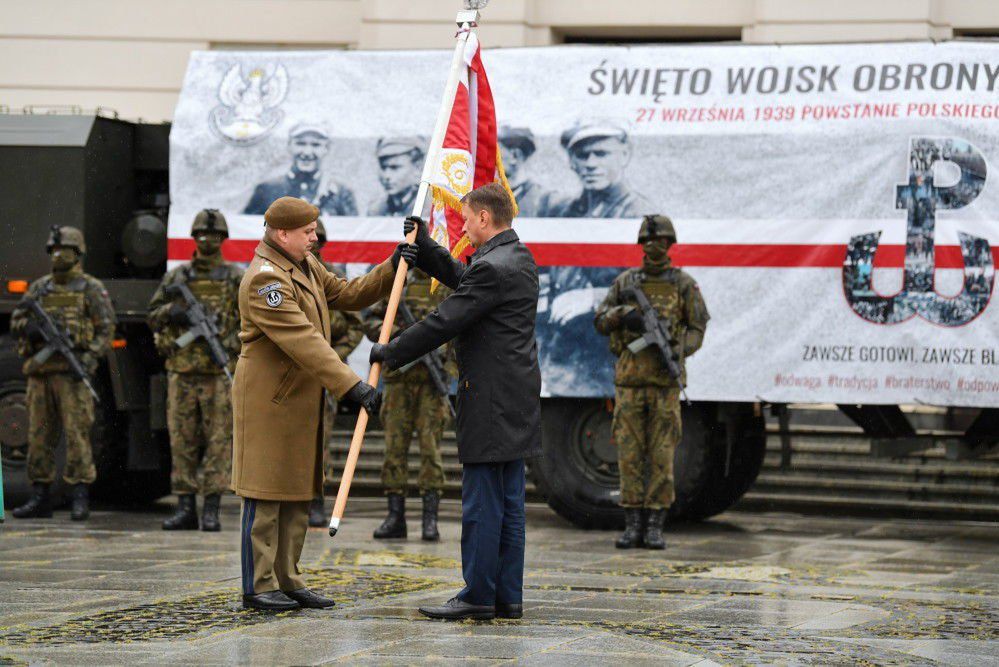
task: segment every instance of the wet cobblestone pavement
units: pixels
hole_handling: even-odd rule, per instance
[[[0,664],[200,664],[408,664],[454,662],[579,665],[618,663],[642,665],[779,664],[999,665],[999,526],[971,523],[802,517],[794,515],[730,512],[707,523],[672,528],[666,552],[615,550],[611,533],[580,531],[561,521],[542,505],[529,508],[524,620],[450,624],[423,619],[415,610],[421,603],[444,601],[460,588],[458,503],[443,503],[441,543],[371,540],[370,535],[381,519],[382,502],[356,498],[335,540],[317,528],[308,535],[303,560],[311,587],[338,599],[334,610],[304,610],[272,615],[239,607],[238,503],[232,497],[225,503],[223,533],[162,532],[158,524],[168,510],[139,512],[96,512],[87,525],[72,524],[64,511],[51,520],[11,520],[0,526]]]

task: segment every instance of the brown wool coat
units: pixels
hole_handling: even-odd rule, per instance
[[[324,387],[340,398],[361,379],[337,356],[330,344],[329,306],[344,310],[360,310],[388,296],[395,275],[389,259],[364,276],[348,281],[330,272],[310,254],[307,258],[310,276],[274,248],[261,241],[241,283],[239,293],[241,353],[237,362],[232,391],[234,418],[232,488],[239,496],[263,500],[305,501],[322,494],[322,392]]]

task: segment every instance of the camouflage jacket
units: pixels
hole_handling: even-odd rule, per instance
[[[345,361],[362,340],[365,334],[364,324],[358,313],[349,311],[343,311],[329,308],[330,320],[331,345],[340,358]],[[334,264],[323,261],[323,265],[331,272],[342,278],[346,278],[345,273]]]
[[[116,321],[113,305],[101,281],[87,274],[77,265],[64,276],[49,274],[37,280],[30,285],[25,297],[35,298],[60,328],[68,332],[73,349],[77,351],[79,360],[91,375],[96,371],[99,360],[109,351]],[[30,342],[23,334],[31,317],[21,305],[12,312],[10,327],[12,334],[18,338],[18,353],[27,359],[22,370],[25,375],[42,375],[68,371],[68,363],[60,355],[54,355],[42,364],[38,364],[31,358],[42,349],[43,344]]]
[[[438,306],[452,291],[440,284],[431,294],[431,278],[415,268],[410,274],[403,294],[403,298],[417,322],[422,320]],[[425,364],[417,363],[405,371],[391,370],[384,374],[385,383],[402,382],[413,384],[421,384],[431,382]],[[372,342],[377,341],[387,307],[387,301],[383,300],[370,308],[364,321],[367,336]],[[441,349],[444,353],[444,368],[449,378],[457,377],[457,370],[450,344]],[[407,326],[401,313],[397,313],[391,334],[393,338]]]
[[[686,382],[684,361],[701,347],[709,316],[704,300],[696,283],[688,274],[677,268],[667,267],[663,273],[657,275],[645,274],[641,268],[628,269],[616,279],[596,312],[594,324],[599,333],[610,336],[610,349],[618,358],[615,369],[615,385],[620,386],[675,386],[675,382],[669,377],[655,349],[649,347],[634,354],[626,347],[641,335],[626,328],[623,323],[623,316],[637,305],[621,296],[622,291],[637,282],[661,317],[670,319],[671,335],[679,347],[673,351],[678,354],[684,382]]]
[[[223,261],[220,254],[213,258],[200,258],[196,256],[192,262],[183,264],[166,273],[150,302],[147,321],[154,334],[154,339],[157,350],[165,359],[165,367],[170,372],[197,374],[218,374],[223,371],[211,360],[206,343],[201,338],[182,348],[177,347],[175,340],[186,332],[186,328],[170,323],[169,314],[172,304],[179,301],[166,295],[166,286],[186,283],[194,295],[216,319],[222,344],[229,353],[233,364],[240,351],[238,335],[240,328],[238,292],[244,271],[236,265]]]

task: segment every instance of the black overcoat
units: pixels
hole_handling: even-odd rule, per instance
[[[462,463],[485,463],[502,462],[541,455],[540,398],[541,380],[535,336],[535,322],[538,299],[538,274],[534,257],[512,229],[501,232],[479,248],[467,266],[451,257],[447,250],[431,241],[421,242],[417,266],[454,291],[426,318],[405,330],[387,345],[385,363],[391,368],[398,368],[454,338],[459,374],[457,397],[457,434],[459,458]]]

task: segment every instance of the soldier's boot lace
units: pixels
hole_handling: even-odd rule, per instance
[[[89,518],[90,513],[89,500],[88,485],[83,483],[79,483],[74,486],[72,491],[71,514],[71,520],[76,521],[83,521]]]
[[[198,518],[196,510],[196,500],[194,494],[178,495],[178,504],[176,512],[162,523],[162,530],[197,530],[199,526]]]
[[[660,509],[658,510],[649,510],[644,541],[645,548],[659,550],[665,549],[665,542],[662,530],[664,521],[666,516],[666,510]]]
[[[373,533],[373,538],[380,539],[407,538],[407,529],[405,517],[405,497],[401,494],[388,494],[388,514],[384,521]]]
[[[33,483],[33,494],[26,503],[13,510],[12,515],[17,518],[51,518],[53,514],[49,491],[49,483]]]
[[[308,524],[311,527],[326,527],[328,524],[328,520],[325,514],[324,500],[322,496],[315,498],[311,501],[309,509]]]
[[[642,524],[642,510],[639,508],[625,508],[625,529],[623,533],[616,542],[615,546],[620,549],[626,549],[641,547],[643,537]]]
[[[439,541],[440,537],[438,529],[438,512],[440,495],[435,491],[430,491],[422,495],[423,506],[422,519],[422,540],[427,541]]]
[[[220,494],[209,494],[204,497],[201,525],[201,530],[209,532],[217,532],[221,530],[219,515],[221,497]]]

